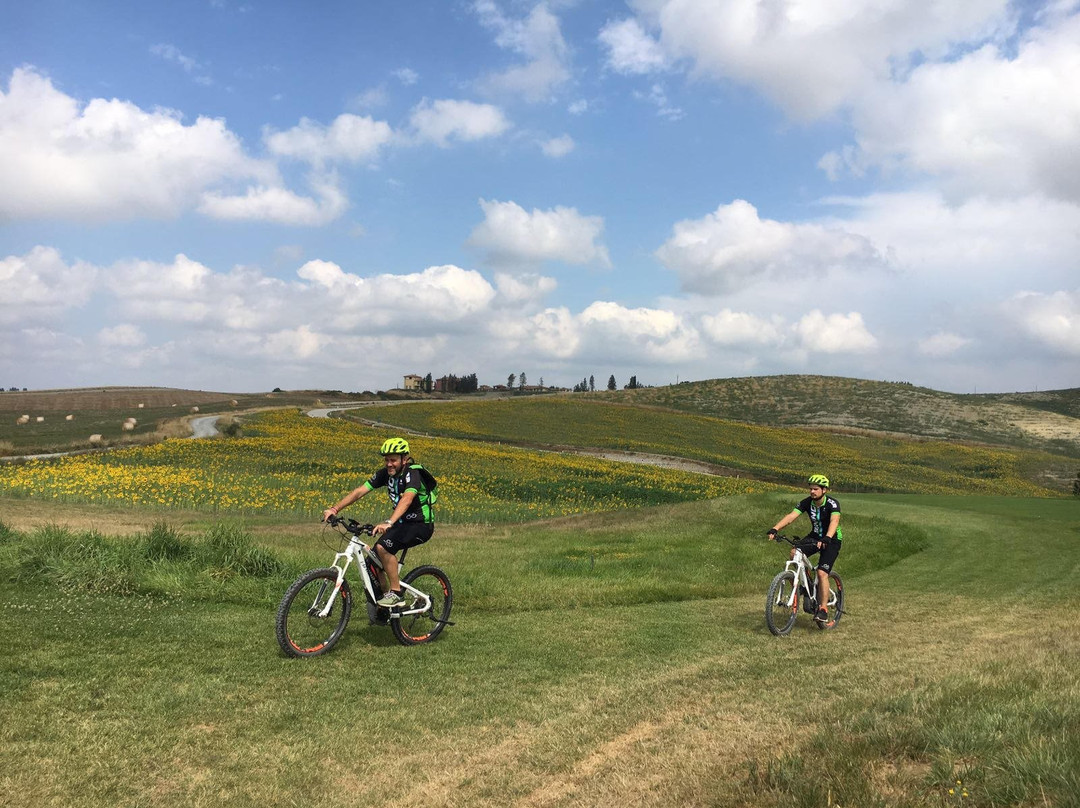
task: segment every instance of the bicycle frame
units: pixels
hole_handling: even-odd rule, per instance
[[[800,585],[816,599],[817,595],[817,583],[816,568],[812,565],[803,551],[795,546],[794,557],[785,562],[785,570],[795,572],[796,586],[792,588],[792,592],[786,605],[790,608],[794,606],[798,590]],[[815,573],[813,576],[809,575],[809,571]]]
[[[355,563],[359,571],[369,602],[374,603],[377,599],[369,571],[365,562],[365,558],[370,558],[381,571],[383,566],[376,553],[355,534],[348,533],[349,543],[345,550],[337,553],[331,566],[337,570],[337,578],[333,592],[317,615],[320,619],[327,617],[339,593],[349,567]],[[395,608],[390,610],[389,617],[395,620],[403,616],[423,613],[431,607],[431,601],[428,595],[402,581],[399,586],[413,593],[416,597],[413,608],[405,610]]]

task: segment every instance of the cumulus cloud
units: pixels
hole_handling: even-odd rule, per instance
[[[386,274],[368,277],[347,273],[334,263],[325,261],[310,261],[298,269],[298,276],[316,285],[330,295],[333,303],[328,312],[332,322],[349,329],[366,324],[379,325],[403,322],[401,318],[416,317],[412,330],[429,328],[433,324],[446,324],[464,321],[487,309],[496,296],[496,290],[480,273],[451,265],[429,267],[421,272],[398,275]]]
[[[871,6],[855,3],[762,3],[749,0],[653,0],[637,3],[640,34],[627,27],[620,29],[629,42],[641,44],[648,30],[657,32],[647,38],[661,47],[668,60],[686,60],[695,74],[737,81],[756,88],[797,119],[819,118],[849,103],[872,84],[904,76],[915,56],[932,59],[946,57],[954,44],[1005,36],[1013,30],[1014,20],[1007,0],[975,0],[963,3],[940,4],[922,0],[883,0]]]
[[[468,142],[501,135],[512,126],[501,110],[496,106],[466,101],[446,99],[432,101],[425,99],[412,110],[410,122],[415,138],[419,141],[433,143],[444,148],[453,140]]]
[[[52,217],[99,221],[145,217],[175,217],[193,206],[205,192],[245,179],[275,185],[278,173],[272,164],[246,157],[240,142],[222,120],[203,117],[186,126],[177,112],[161,109],[148,112],[130,102],[96,98],[84,105],[54,87],[50,79],[27,67],[14,70],[6,93],[0,91],[0,214],[0,220]]]
[[[1007,316],[1030,338],[1057,353],[1072,357],[1080,357],[1080,290],[1072,292],[1060,291],[1049,294],[1030,292],[1021,292],[1012,297],[1004,306]]]
[[[860,98],[853,115],[858,141],[825,156],[820,164],[834,177],[846,170],[860,176],[871,168],[942,177],[954,194],[1040,194],[1076,202],[1080,200],[1080,99],[1075,87],[1080,71],[1080,14],[1048,28],[1034,28],[1023,34],[1013,57],[1003,44],[988,44],[955,60],[918,65],[904,81],[877,86]]]
[[[610,262],[607,249],[599,240],[603,231],[603,218],[596,216],[583,216],[574,208],[558,207],[548,210],[535,209],[530,213],[514,202],[489,201],[481,199],[480,204],[486,218],[472,232],[466,244],[486,252],[489,263],[500,267],[531,266],[543,261],[556,260],[572,264],[610,267]]]
[[[792,329],[805,351],[829,354],[853,353],[857,354],[874,352],[878,346],[877,340],[867,329],[859,312],[852,312],[846,315],[838,314],[825,315],[819,310],[815,309],[803,316]]]
[[[719,345],[732,346],[742,345],[749,346],[779,345],[783,340],[783,328],[781,318],[774,316],[770,320],[744,312],[737,312],[726,308],[715,314],[706,314],[701,317],[702,330],[711,341]]]
[[[495,273],[495,283],[501,304],[517,306],[536,302],[546,297],[557,288],[557,282],[552,278],[536,274],[525,274],[513,275],[505,273]]]
[[[336,219],[348,208],[348,199],[340,187],[336,174],[316,175],[310,176],[309,181],[317,198],[301,196],[285,188],[260,186],[249,188],[243,195],[229,195],[219,192],[208,192],[203,195],[198,206],[199,211],[213,218],[230,221],[265,221],[298,226],[321,226]]]
[[[700,340],[697,330],[678,315],[668,310],[644,308],[628,308],[610,301],[596,301],[576,315],[566,307],[553,307],[526,318],[510,318],[500,321],[497,332],[509,342],[510,350],[516,355],[523,352],[540,360],[566,360],[626,362],[665,366],[700,358]]]
[[[342,113],[328,127],[303,117],[298,125],[284,132],[266,131],[264,137],[267,147],[272,154],[306,161],[315,165],[321,165],[329,161],[358,162],[375,158],[380,148],[389,143],[394,134],[388,123],[363,116]]]
[[[668,67],[668,58],[658,42],[647,33],[637,19],[631,18],[622,20],[607,22],[598,35],[599,42],[607,49],[607,65],[616,72],[624,74],[647,74],[664,70]]]
[[[8,256],[0,260],[0,323],[22,322],[53,318],[63,311],[85,304],[92,292],[97,279],[97,268],[82,261],[70,265],[64,261],[59,251],[52,247],[37,246],[24,256]]]
[[[474,7],[483,25],[495,32],[495,41],[500,47],[518,54],[524,58],[524,62],[485,77],[479,81],[480,88],[489,93],[511,95],[535,102],[549,100],[556,89],[570,79],[569,60],[569,49],[562,35],[559,21],[545,3],[537,3],[524,19],[517,20],[506,17],[494,0],[476,0]]]
[[[833,269],[863,270],[888,266],[888,258],[865,237],[836,226],[789,223],[760,218],[755,207],[745,200],[736,200],[701,219],[680,221],[674,225],[672,235],[655,253],[661,262],[679,275],[685,290],[707,295],[719,294],[742,288],[762,280],[810,274],[821,275]]]

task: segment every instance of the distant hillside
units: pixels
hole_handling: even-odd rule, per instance
[[[1041,392],[979,395],[952,394],[906,384],[810,375],[774,376],[718,379],[605,394],[609,400],[692,412],[755,424],[900,433],[913,436],[962,440],[1075,454],[1080,450],[1080,388]]]

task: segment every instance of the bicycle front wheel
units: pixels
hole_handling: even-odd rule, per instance
[[[276,618],[276,636],[282,651],[291,657],[312,657],[328,652],[340,639],[350,619],[352,607],[351,591],[347,580],[343,580],[340,590],[334,596],[334,589],[339,571],[333,567],[308,571],[298,578],[287,590],[279,606]],[[321,616],[331,598],[333,599],[325,616]]]
[[[777,574],[769,586],[765,608],[765,616],[767,625],[771,633],[777,636],[787,635],[793,628],[798,612],[798,596],[795,573],[789,570]]]
[[[402,579],[404,583],[424,593],[430,600],[430,605],[425,611],[412,614],[391,617],[391,628],[398,641],[404,645],[411,645],[429,642],[437,637],[445,627],[451,611],[453,599],[451,584],[445,573],[435,566],[421,566],[411,571]],[[415,594],[406,589],[405,594],[406,604],[399,611],[408,612],[414,608],[420,600]]]

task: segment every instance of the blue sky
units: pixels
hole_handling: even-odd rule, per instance
[[[959,393],[1047,389],[1080,386],[1080,46],[1080,1],[908,0],[638,0],[634,2],[453,0],[405,3],[200,1],[169,3],[46,1],[4,4],[0,61],[0,385],[36,388],[105,385],[163,385],[239,392],[283,388],[381,389],[399,385],[404,373],[477,373],[481,383],[503,383],[511,372],[567,387],[586,376],[652,384],[730,376],[812,373],[910,382]]]

